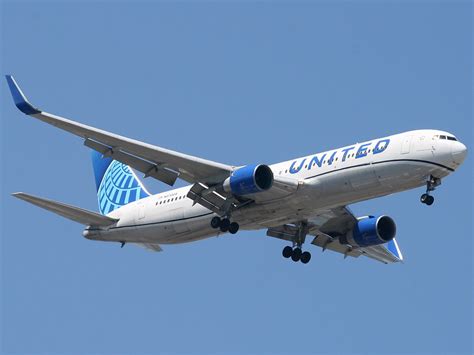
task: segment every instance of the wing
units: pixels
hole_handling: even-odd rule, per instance
[[[178,177],[192,183],[199,182],[210,184],[221,182],[232,172],[232,166],[188,155],[145,143],[86,125],[42,111],[30,104],[12,76],[8,75],[6,77],[14,101],[17,108],[27,115],[34,117],[42,121],[83,138],[86,146],[96,150],[103,154],[128,165],[137,170],[142,172],[147,176],[151,176],[172,186]]]
[[[237,209],[252,202],[262,203],[283,198],[295,193],[301,183],[296,180],[275,176],[273,184],[269,190],[243,198],[237,198],[231,194],[227,194],[217,191],[224,180],[229,177],[232,172],[236,167],[184,154],[128,138],[45,112],[33,106],[27,99],[11,75],[7,75],[6,78],[15,104],[19,110],[28,115],[83,138],[86,146],[97,151],[106,157],[110,157],[133,168],[134,169],[163,182],[173,186],[178,177],[193,184],[188,194],[189,198],[220,215],[225,215],[231,210]]]
[[[403,261],[403,256],[395,239],[387,243],[369,247],[356,247],[349,245],[341,244],[338,237],[344,235],[352,229],[357,221],[357,219],[347,207],[340,207],[331,209],[318,211],[317,214],[307,221],[307,225],[306,230],[308,235],[314,236],[311,244],[321,247],[323,251],[329,250],[343,254],[345,257],[349,256],[354,257],[365,256],[384,263],[393,263]],[[278,238],[290,241],[296,241],[299,231],[299,227],[295,225],[286,225],[268,229],[267,235]]]

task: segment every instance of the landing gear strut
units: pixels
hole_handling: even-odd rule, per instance
[[[420,198],[421,203],[425,204],[429,206],[433,204],[434,202],[434,197],[430,195],[431,192],[435,190],[437,186],[441,185],[441,179],[431,176],[430,176],[426,183],[427,187],[426,188],[426,193],[422,194]]]
[[[226,233],[224,232],[228,232],[232,234],[236,234],[238,232],[239,228],[239,224],[235,222],[231,222],[228,217],[222,218],[222,219],[216,216],[211,219],[211,223],[210,223],[212,228],[217,229],[219,228],[221,232]]]
[[[301,261],[303,264],[307,264],[311,258],[311,254],[307,251],[302,251],[301,247],[304,242],[306,235],[308,231],[307,222],[301,222],[298,231],[293,242],[293,247],[287,246],[283,248],[282,254],[284,258],[291,258],[295,262]]]

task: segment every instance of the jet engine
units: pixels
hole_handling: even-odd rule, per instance
[[[240,168],[232,172],[231,176],[224,181],[223,186],[224,191],[240,196],[266,191],[272,187],[274,178],[272,170],[269,166],[262,164],[256,165],[248,165]]]
[[[345,235],[340,238],[341,243],[355,246],[364,247],[372,246],[389,242],[396,236],[396,224],[391,217],[384,215],[380,216],[371,216],[359,218],[359,219],[354,228]]]

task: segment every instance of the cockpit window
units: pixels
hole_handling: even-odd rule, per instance
[[[436,135],[432,138],[435,139],[449,140],[456,141],[458,140],[453,136],[440,135]]]

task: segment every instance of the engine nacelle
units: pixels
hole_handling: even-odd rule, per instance
[[[382,215],[380,216],[370,216],[360,219],[355,226],[352,231],[348,232],[347,235],[341,238],[341,242],[355,246],[364,247],[372,246],[389,242],[396,236],[396,223],[388,216]]]
[[[238,196],[242,196],[265,191],[271,188],[273,184],[273,173],[269,166],[261,164],[256,165],[247,165],[232,172],[231,176],[224,181],[223,186],[224,190]]]

